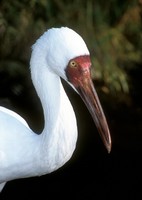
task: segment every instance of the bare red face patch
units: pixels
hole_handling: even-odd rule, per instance
[[[80,81],[86,77],[90,76],[90,69],[91,65],[90,56],[88,55],[83,55],[85,56],[80,56],[73,59],[69,61],[66,71],[66,74],[68,78],[69,82],[70,82],[77,88],[80,83]]]

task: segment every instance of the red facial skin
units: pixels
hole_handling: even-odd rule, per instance
[[[77,87],[83,84],[81,83],[85,83],[86,78],[90,78],[90,69],[91,65],[90,56],[88,55],[83,55],[85,56],[80,56],[75,58],[71,60],[70,61],[67,67],[66,73],[69,80],[74,86],[75,88],[79,88]]]

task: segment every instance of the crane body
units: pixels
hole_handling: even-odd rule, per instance
[[[30,64],[31,74],[32,80],[43,107],[44,119],[44,128],[41,134],[34,133],[23,118],[16,113],[3,107],[0,107],[0,192],[7,181],[15,179],[35,176],[39,176],[50,173],[56,170],[65,164],[71,157],[76,147],[77,135],[77,127],[76,118],[71,104],[63,88],[60,77],[69,83],[81,96],[88,108],[96,124],[106,148],[110,151],[111,145],[111,140],[106,120],[97,95],[95,91],[94,87],[90,78],[90,65],[91,65],[88,48],[82,38],[77,33],[70,29],[65,27],[60,28],[54,28],[50,29],[41,36],[33,46]]]

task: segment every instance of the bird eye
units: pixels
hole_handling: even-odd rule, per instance
[[[77,67],[77,63],[73,60],[71,61],[70,62],[70,67],[76,68]]]

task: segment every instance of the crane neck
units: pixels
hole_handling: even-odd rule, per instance
[[[43,57],[44,51],[34,51],[32,55],[30,65],[31,63],[31,72],[32,80],[42,105],[44,114],[44,128],[41,134],[41,141],[40,139],[41,149],[40,149],[42,160],[44,157],[43,166],[44,170],[46,174],[48,168],[48,173],[57,169],[63,165],[71,156],[75,148],[77,137],[77,128],[75,115],[71,104],[62,86],[60,77],[51,70],[46,61],[46,56]],[[41,55],[39,59],[36,58],[40,55]]]
[[[53,73],[48,70],[48,67],[45,67],[44,69],[39,72],[38,71],[31,71],[33,83],[35,87],[37,93],[40,99],[42,105],[44,116],[44,128],[43,132],[47,131],[51,133],[55,126],[55,122],[56,123],[58,117],[60,105],[61,88],[62,88],[60,77]],[[43,69],[43,64],[42,67]],[[40,66],[39,69],[41,68]],[[36,69],[38,69],[37,67]]]

